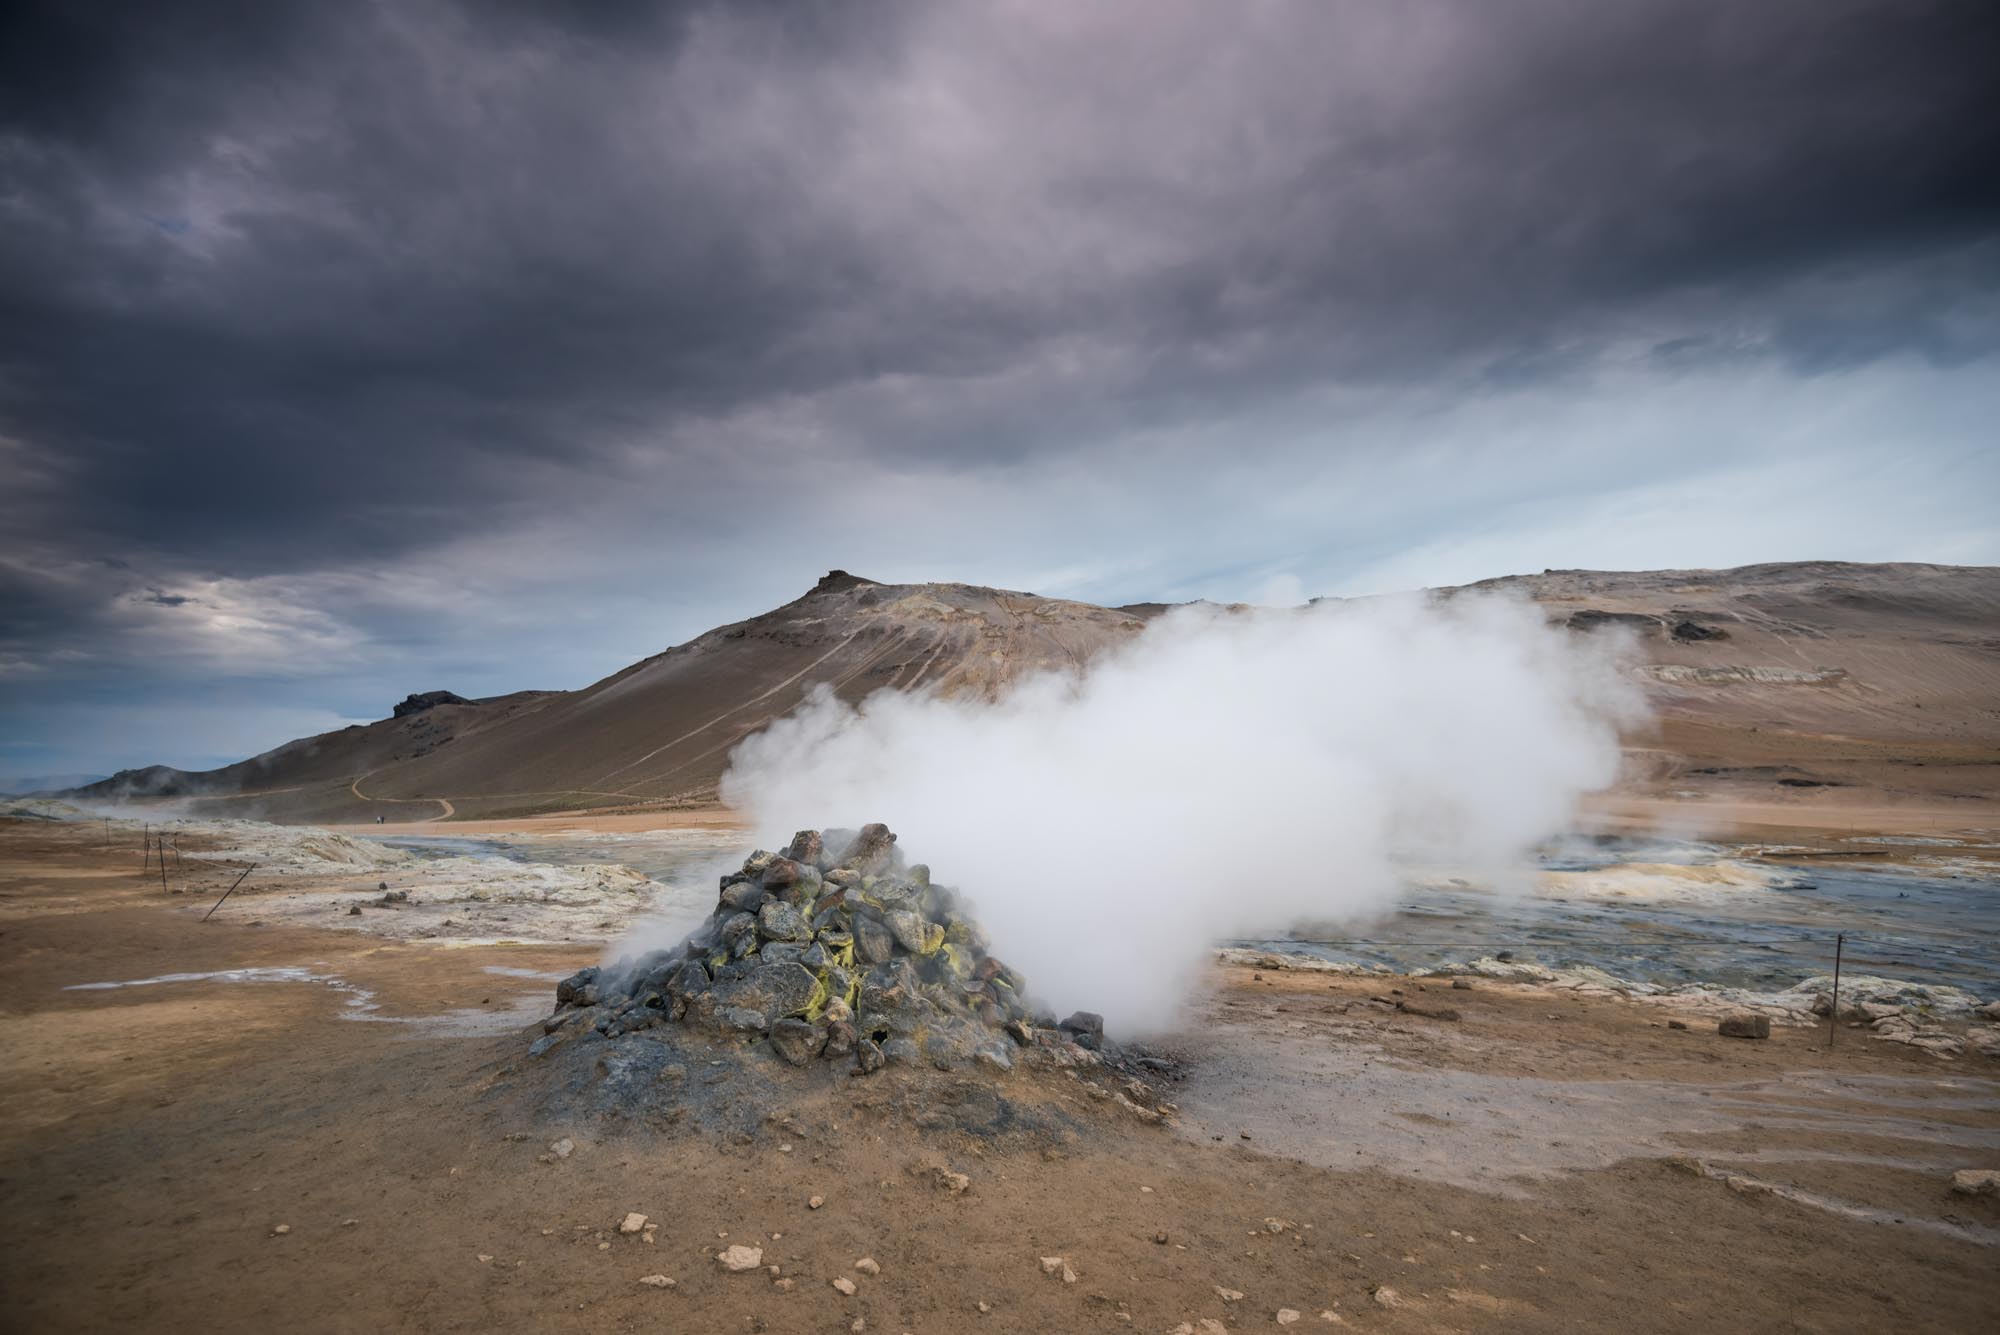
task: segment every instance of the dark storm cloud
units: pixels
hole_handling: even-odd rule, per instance
[[[0,33],[0,448],[27,486],[5,501],[4,652],[28,661],[64,638],[115,661],[114,635],[181,635],[183,623],[402,636],[433,604],[321,628],[301,606],[371,570],[416,583],[438,544],[554,529],[599,537],[633,494],[657,495],[663,522],[712,517],[799,473],[877,467],[930,476],[1087,464],[1101,443],[1270,418],[1312,394],[1553,385],[1616,356],[1668,376],[1760,359],[1793,376],[1911,357],[1953,366],[1994,350],[2000,289],[1999,10],[1989,3],[1450,0],[1412,4],[200,4],[114,4],[10,5]],[[566,542],[537,537],[558,567]]]

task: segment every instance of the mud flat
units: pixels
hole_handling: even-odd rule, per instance
[[[536,1075],[524,1051],[556,978],[601,958],[601,945],[334,931],[336,916],[198,915],[88,826],[1,821],[0,839],[0,1280],[18,1329],[605,1329],[984,1331],[1254,1329],[1297,1311],[1304,1329],[1984,1330],[2000,1297],[2000,1201],[1950,1190],[1955,1170],[2000,1167],[2000,1067],[1973,1053],[1948,1062],[1906,1046],[1779,1024],[1768,1041],[1736,1041],[1625,998],[1496,982],[1222,967],[1175,1031],[1146,1039],[1181,1062],[1176,1123],[1148,1126],[1090,1092],[1087,1074],[1023,1069],[974,1077],[894,1068],[861,1080],[820,1068],[806,1084],[774,1059],[703,1095],[737,1114],[727,1130],[616,1119],[522,1095]],[[1032,1115],[1009,1127],[938,1114],[995,1090]],[[731,1273],[714,1258],[734,1245],[758,1250],[756,1268]]]

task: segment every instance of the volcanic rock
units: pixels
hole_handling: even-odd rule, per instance
[[[1957,1194],[1972,1196],[1989,1196],[2000,1195],[2000,1170],[1983,1170],[1970,1169],[1955,1171],[1950,1189]]]
[[[1101,1015],[1079,1011],[1066,1018],[1058,1027],[1061,1031],[1072,1036],[1075,1042],[1086,1049],[1095,1050],[1101,1046],[1103,1038],[1103,1020]]]
[[[784,1060],[795,1066],[806,1066],[818,1057],[828,1042],[827,1031],[803,1020],[787,1018],[779,1021],[771,1026],[770,1039],[772,1046]]]
[[[709,918],[675,946],[573,974],[560,983],[548,1033],[562,1030],[570,1070],[588,1044],[682,1024],[725,1046],[758,1046],[791,1067],[851,1058],[854,1074],[867,1076],[890,1064],[954,1071],[973,1066],[996,1078],[1025,1062],[1061,1069],[1109,1065],[1124,1076],[1161,1068],[1156,1059],[1143,1067],[1105,1038],[1102,1016],[1080,1010],[1061,1023],[1029,1000],[1026,980],[989,952],[988,938],[952,888],[935,880],[928,865],[905,863],[893,832],[876,823],[854,831],[799,831],[781,853],[759,850],[719,882],[717,903]],[[638,1096],[675,1054],[673,1039],[592,1054],[597,1079]],[[1157,1120],[1172,1107],[1136,1094],[1120,1100]],[[719,1070],[704,1077],[704,1086],[729,1077]],[[534,1055],[548,1054],[557,1044],[541,1041]]]
[[[761,1248],[739,1244],[734,1244],[715,1257],[719,1265],[726,1270],[739,1273],[761,1268],[763,1253]]]
[[[1770,1035],[1770,1021],[1768,1016],[1745,1011],[1736,1011],[1726,1015],[1719,1021],[1717,1031],[1720,1036],[1749,1039],[1768,1039]]]

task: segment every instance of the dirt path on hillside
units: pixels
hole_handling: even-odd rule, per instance
[[[1061,1111],[1051,1130],[988,1138],[918,1131],[893,1105],[931,1090],[917,1074],[811,1081],[742,1137],[645,1130],[522,1111],[537,1075],[523,1054],[556,977],[594,953],[549,945],[444,947],[302,928],[195,922],[83,826],[0,822],[0,1274],[12,1329],[28,1330],[625,1330],[1032,1332],[1274,1328],[1283,1308],[1306,1330],[1981,1330],[2000,1301],[2000,1210],[1947,1192],[1948,1168],[2000,1165],[2000,1088],[1992,1062],[1943,1063],[1911,1050],[1784,1029],[1762,1045],[1667,1029],[1657,1012],[1613,1001],[1374,979],[1222,971],[1168,1047],[1188,1059],[1177,1132],[1095,1113],[1065,1076],[1018,1071],[1002,1079],[1007,1098]],[[736,1242],[758,1246],[780,1273],[722,1274],[709,1255]],[[1448,1022],[1369,1001],[1389,988],[1462,1013]],[[656,1222],[652,1240],[617,1232],[628,1211]],[[967,1174],[964,1194],[938,1187],[935,1166]],[[1042,1273],[1043,1256],[1064,1257],[1076,1281]]]

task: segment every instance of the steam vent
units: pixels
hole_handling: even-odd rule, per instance
[[[800,831],[782,853],[758,851],[722,880],[718,905],[706,922],[678,946],[606,967],[585,969],[558,984],[558,1009],[535,1047],[543,1051],[583,1024],[609,1040],[664,1025],[696,1026],[717,1037],[764,1043],[787,1063],[850,1062],[857,1075],[894,1063],[952,1069],[975,1063],[1005,1071],[1023,1059],[1060,1067],[1102,1065],[1107,1055],[1100,1016],[1082,1011],[1059,1023],[1028,1001],[1023,978],[987,952],[987,939],[950,889],[933,881],[927,865],[906,863],[887,827],[873,823],[857,831]]]

